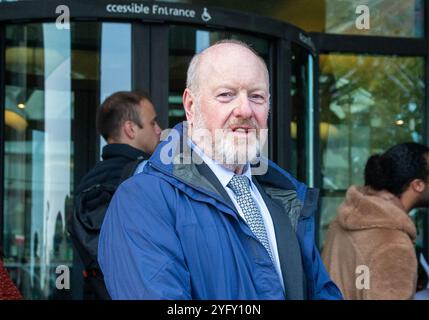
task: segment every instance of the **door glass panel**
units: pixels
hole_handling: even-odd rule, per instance
[[[363,35],[382,36],[409,37],[424,37],[424,1],[422,0],[354,0],[325,0],[325,10],[326,14],[325,19],[325,32],[339,34]]]
[[[103,23],[101,27],[101,45],[100,58],[101,62],[100,89],[100,101],[104,101],[107,97],[117,91],[130,91],[131,89],[131,24],[123,23]]]
[[[130,91],[132,87],[131,82],[131,24],[122,23],[103,23],[101,29],[101,41],[100,62],[101,66],[100,83],[100,101],[102,102],[109,96],[115,92],[120,91]],[[99,150],[100,158],[101,160],[102,149],[107,143],[100,134],[100,143]]]
[[[6,28],[7,41],[6,56],[5,146],[4,179],[4,247],[7,267],[11,269],[12,276],[25,298],[43,298],[52,295],[55,282],[55,267],[60,264],[71,267],[72,252],[69,240],[64,229],[67,209],[70,203],[73,179],[73,172],[69,163],[73,153],[71,134],[71,126],[73,116],[71,86],[71,35],[69,31],[56,29],[54,23],[22,26],[10,26]]]
[[[68,299],[72,297],[81,297],[81,292],[75,293],[81,286],[82,277],[80,269],[76,274],[77,263],[73,251],[71,242],[65,227],[73,206],[73,191],[83,176],[96,161],[97,134],[95,128],[95,115],[100,96],[114,91],[129,89],[131,76],[130,49],[131,37],[122,37],[120,41],[123,51],[113,50],[113,40],[102,40],[102,31],[114,35],[127,33],[130,27],[112,24],[103,29],[101,23],[71,23],[71,29],[57,29],[54,23],[11,25],[6,26],[6,57],[5,88],[4,169],[4,234],[3,245],[6,267],[25,299]],[[70,290],[57,290],[56,285],[56,268],[61,265],[68,267],[71,275]],[[100,50],[100,45],[110,46],[110,50]],[[104,69],[104,81],[100,84],[100,75]],[[104,54],[100,62],[100,52]],[[114,75],[115,79],[105,79]]]
[[[343,201],[346,189],[353,184],[363,184],[363,170],[369,155],[383,152],[388,148],[398,143],[409,141],[422,142],[424,111],[425,84],[424,79],[424,58],[415,57],[375,56],[364,55],[330,54],[320,56],[320,94],[321,116],[321,144],[322,204],[320,232],[320,238],[323,244],[325,232],[330,222],[335,215],[338,205]]]
[[[425,23],[424,18],[425,0],[288,0],[281,1],[277,0],[249,1],[244,6],[242,1],[216,0],[170,0],[174,2],[183,2],[200,5],[221,7],[227,9],[232,9],[251,13],[276,19],[296,26],[308,32],[321,32],[337,34],[401,37],[424,38]],[[367,7],[369,25],[362,28],[360,23],[365,12],[360,7],[357,14],[358,5]]]

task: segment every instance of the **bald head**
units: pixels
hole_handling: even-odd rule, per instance
[[[243,43],[235,41],[223,41],[206,49],[192,59],[188,72],[187,86],[183,94],[183,103],[188,125],[188,135],[203,152],[226,168],[238,173],[242,171],[246,162],[256,158],[266,141],[267,123],[270,96],[269,91],[269,80],[267,68],[264,62],[253,50]]]
[[[269,87],[269,74],[265,62],[253,49],[243,42],[235,40],[222,40],[207,48],[193,57],[188,67],[186,87],[196,94],[198,94],[201,81],[205,81],[204,78],[210,76],[210,72],[219,69],[222,65],[225,59],[236,61],[246,61],[252,64],[258,64],[262,69],[267,83],[267,87]],[[245,72],[245,70],[240,70],[240,72]]]

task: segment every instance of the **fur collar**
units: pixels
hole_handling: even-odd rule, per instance
[[[368,187],[352,186],[347,190],[345,201],[340,206],[338,210],[338,216],[337,220],[342,227],[347,230],[380,229],[389,229],[400,230],[408,234],[410,238],[414,241],[417,233],[415,224],[405,211],[399,199],[392,194],[386,191],[375,191]]]

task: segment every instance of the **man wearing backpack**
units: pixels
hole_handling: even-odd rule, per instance
[[[108,97],[98,109],[96,122],[98,131],[108,143],[102,150],[102,159],[81,181],[75,192],[75,210],[68,224],[68,229],[78,253],[83,262],[85,269],[83,273],[85,279],[84,290],[84,298],[105,299],[110,298],[106,290],[101,272],[97,262],[97,252],[99,232],[110,200],[119,184],[137,171],[141,171],[142,166],[155,149],[159,142],[161,130],[156,120],[156,113],[148,95],[135,92],[117,92]]]

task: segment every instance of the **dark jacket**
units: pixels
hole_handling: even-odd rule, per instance
[[[120,183],[120,180],[124,167],[128,164],[135,161],[141,157],[148,160],[149,156],[146,153],[127,144],[109,144],[103,147],[102,156],[103,161],[98,162],[85,176],[81,181],[75,192],[76,196],[84,190],[96,184],[108,184],[116,186]]]
[[[169,154],[183,156],[178,150],[181,143],[182,127],[181,123],[170,136],[158,146],[142,173],[134,176],[120,186],[112,199],[101,229],[98,254],[100,266],[105,276],[106,285],[113,299],[341,299],[341,294],[326,272],[315,244],[314,235],[314,213],[317,208],[317,191],[310,189],[270,161],[268,172],[256,178],[272,216],[275,229],[286,293],[282,288],[277,272],[266,250],[239,215],[227,196],[222,195],[222,188],[216,188],[216,181],[194,163],[164,163]]]
[[[79,186],[76,190],[75,201],[75,209],[68,223],[68,229],[72,238],[75,247],[85,267],[84,275],[85,279],[84,294],[84,299],[110,299],[105,287],[102,274],[97,262],[98,239],[102,222],[108,206],[111,199],[118,186],[124,179],[133,174],[134,170],[140,159],[148,159],[148,156],[142,151],[126,144],[109,144],[104,147],[102,155],[103,161],[97,163],[95,167],[83,178]]]

